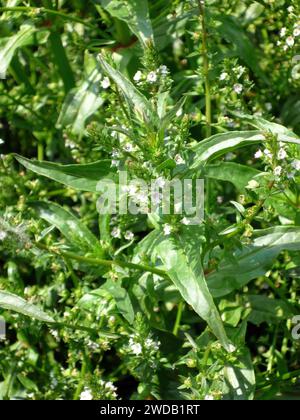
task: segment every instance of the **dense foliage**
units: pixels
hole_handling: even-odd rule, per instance
[[[298,0],[197,0],[191,1],[169,0],[2,0],[0,10],[0,240],[0,314],[6,322],[6,338],[0,342],[0,399],[217,399],[299,399],[300,247],[300,58],[299,54],[300,25]],[[120,171],[126,171],[130,179],[159,180],[162,188],[167,180],[205,179],[205,219],[193,225],[184,214],[141,211],[148,205],[148,196],[137,188],[129,188],[130,200],[139,207],[137,214],[102,214],[99,181],[108,179],[117,182]]]

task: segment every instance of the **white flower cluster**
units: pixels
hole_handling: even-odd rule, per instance
[[[4,241],[6,239],[7,235],[8,234],[4,231],[0,230],[0,241]]]
[[[111,397],[109,398],[117,399],[117,392],[116,394],[117,389],[112,382],[106,382],[102,380],[100,380],[100,385],[102,388],[105,394],[106,399],[107,398]]]
[[[122,237],[122,233],[120,228],[118,227],[114,227],[111,233],[112,237],[116,239],[121,239]],[[130,241],[131,241],[135,238],[134,233],[128,230],[128,231],[125,232],[124,236],[125,240]]]
[[[134,76],[134,80],[138,85],[145,81],[150,84],[154,84],[158,82],[161,77],[164,78],[168,76],[169,72],[169,70],[166,65],[161,65],[157,70],[149,72],[145,77],[141,70],[138,70]]]
[[[259,149],[254,155],[255,159],[264,159],[268,164],[272,163],[273,159],[276,158],[276,161],[282,161],[282,164],[275,167],[273,172],[276,177],[280,177],[284,172],[284,166],[287,166],[288,163],[287,160],[289,156],[282,143],[281,142],[280,147],[276,157],[268,148],[263,150]],[[300,160],[294,159],[287,168],[287,178],[292,179],[297,174],[295,173],[300,171]]]
[[[150,352],[158,352],[161,344],[159,341],[155,341],[150,335],[144,342],[143,345],[139,342],[136,336],[132,335],[129,340],[129,351],[134,354],[138,356],[142,354],[145,349],[147,353]]]
[[[285,27],[281,28],[280,32],[279,34],[281,38],[285,38],[283,48],[285,52],[288,48],[293,48],[295,44],[295,38],[299,37],[300,35],[300,23],[298,22],[294,24],[294,26],[292,31],[289,36],[288,33],[288,29]],[[280,39],[277,43],[277,47],[278,46],[282,45],[282,41]]]
[[[80,400],[88,401],[89,400],[93,400],[93,395],[91,389],[90,389],[87,387],[86,386],[82,392],[81,392],[80,396]]]

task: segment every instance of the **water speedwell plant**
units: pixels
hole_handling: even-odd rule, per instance
[[[300,170],[299,79],[294,75],[299,36],[299,4],[295,1],[266,2],[236,1],[190,1],[104,0],[85,2],[80,0],[75,3],[50,1],[1,2],[0,85],[1,121],[0,200],[0,314],[6,322],[5,341],[0,343],[0,399],[69,399],[80,400],[151,399],[224,400],[281,398],[292,392],[299,397],[299,342],[294,321],[299,314]]]

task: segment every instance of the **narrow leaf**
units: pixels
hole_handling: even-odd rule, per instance
[[[25,315],[43,322],[49,323],[53,323],[56,321],[36,306],[28,302],[22,298],[9,292],[1,290],[0,293],[0,307],[4,309],[11,310],[18,313]]]

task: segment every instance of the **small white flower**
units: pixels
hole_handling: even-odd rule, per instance
[[[293,13],[294,11],[294,7],[293,6],[289,6],[287,10],[288,10],[289,13]]]
[[[263,152],[259,149],[255,154],[254,156],[256,160],[257,159],[258,159],[262,157],[263,156]]]
[[[111,235],[113,236],[111,237],[117,238],[121,238],[121,232],[120,228],[116,227],[112,230]]]
[[[114,158],[118,158],[120,155],[118,150],[114,149],[113,149],[112,153],[112,157]]]
[[[142,78],[142,74],[143,75],[141,71],[137,71],[134,77],[134,81],[139,82],[140,82]]]
[[[184,217],[181,221],[182,224],[187,226],[190,225],[190,220],[186,217]]]
[[[227,79],[228,77],[228,73],[226,72],[222,72],[219,78],[220,81],[223,81]]]
[[[272,109],[272,103],[269,102],[265,104],[265,106],[267,110],[267,111],[271,111]]]
[[[273,155],[270,150],[266,149],[264,151],[265,156],[271,159],[272,159]]]
[[[118,167],[120,163],[118,160],[114,159],[113,159],[111,163],[111,167]]]
[[[123,148],[124,148],[124,151],[130,153],[134,151],[134,146],[130,143],[126,143]]]
[[[135,354],[136,355],[140,355],[142,352],[142,347],[140,343],[136,343],[132,338],[130,338],[129,343],[129,345],[131,352]]]
[[[107,77],[106,77],[102,80],[101,84],[102,88],[106,90],[107,89],[111,86],[110,79]]]
[[[4,144],[4,140],[0,138],[0,145]]]
[[[136,185],[131,183],[128,186],[124,187],[124,192],[126,192],[132,197],[136,195],[138,189]]]
[[[81,392],[80,396],[80,400],[93,400],[93,397],[92,392],[89,388],[85,387],[83,392]]]
[[[175,161],[177,165],[182,165],[186,163],[184,159],[178,154],[175,156]]]
[[[293,35],[295,37],[296,37],[300,36],[300,28],[296,28],[295,30],[294,28]]]
[[[157,80],[157,73],[153,71],[149,73],[147,77],[147,81],[150,83],[155,83]]]
[[[2,241],[7,237],[7,233],[4,231],[0,231],[0,241]]]
[[[147,338],[145,341],[145,347],[151,350],[158,351],[161,343],[159,341],[157,342],[155,341],[151,338]]]
[[[161,65],[163,66],[160,66],[159,70],[162,75],[164,76],[168,75],[169,71],[167,66],[165,65]]]
[[[297,159],[292,162],[292,166],[295,170],[300,171],[300,160]]]
[[[135,197],[137,201],[141,204],[146,204],[147,206],[148,202],[148,193],[145,191],[141,191],[137,193]]]
[[[289,36],[286,40],[286,42],[287,46],[292,47],[294,46],[295,42],[295,41],[293,36]]]
[[[126,240],[130,241],[134,239],[134,233],[130,231],[126,231],[125,235],[124,236]]]
[[[242,85],[238,83],[236,84],[235,84],[233,88],[235,92],[235,93],[240,94],[243,92],[243,85]]]
[[[211,395],[206,395],[204,399],[207,400],[214,400],[214,397]]]
[[[217,202],[218,204],[222,204],[224,201],[224,197],[222,196],[218,196],[217,198]]]
[[[251,180],[247,183],[249,184],[245,187],[248,189],[255,189],[259,187],[261,185],[255,180]]]
[[[167,224],[166,223],[163,227],[163,231],[165,236],[167,236],[171,234],[173,230],[171,225]]]
[[[237,75],[239,79],[243,74],[244,74],[246,70],[243,66],[239,66],[237,69]]]
[[[278,153],[278,159],[280,160],[284,160],[287,156],[287,152],[282,148],[281,148]]]
[[[285,36],[287,32],[287,28],[285,27],[283,27],[280,31],[280,37],[284,37]]]
[[[282,173],[282,168],[281,166],[277,166],[274,170],[274,175],[276,176],[280,176]]]

